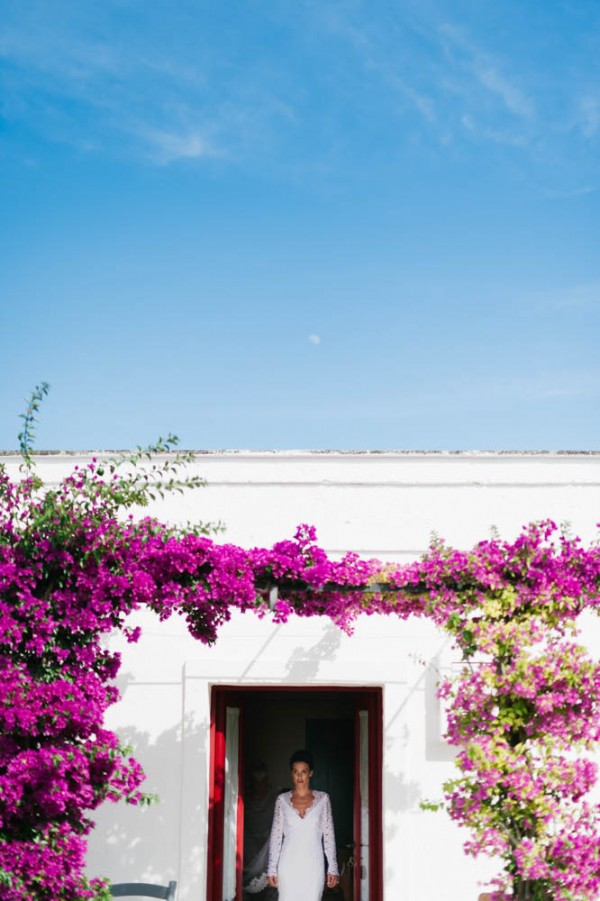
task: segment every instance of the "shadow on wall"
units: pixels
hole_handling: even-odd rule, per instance
[[[426,735],[425,750],[426,760],[445,762],[454,760],[457,752],[443,737],[446,727],[444,709],[440,700],[437,696],[437,690],[442,674],[438,657],[432,659],[425,670],[425,731]]]
[[[90,876],[104,876],[115,882],[140,881],[166,883],[170,880],[179,880],[181,843],[182,781],[182,735],[180,726],[175,726],[160,734],[156,739],[150,740],[148,733],[131,728],[118,729],[122,742],[132,747],[132,754],[142,765],[147,777],[143,787],[146,792],[158,795],[159,799],[148,807],[131,806],[122,802],[115,804],[107,802],[95,813],[96,826],[90,837],[87,869]],[[189,717],[184,723],[186,747],[193,754],[201,773],[206,764],[207,726],[194,724]]]
[[[342,641],[342,634],[340,628],[334,625],[327,625],[323,637],[314,645],[308,648],[300,646],[295,648],[286,664],[287,678],[290,682],[306,682],[315,680],[319,674],[320,664],[325,661],[329,663],[335,660]]]
[[[414,780],[407,781],[403,774],[391,773],[387,768],[384,774],[385,808],[386,812],[402,813],[415,810],[418,802],[422,796],[421,784]],[[388,823],[385,834],[386,841],[391,840],[403,827],[398,824]],[[393,868],[389,868],[388,876],[393,872]]]

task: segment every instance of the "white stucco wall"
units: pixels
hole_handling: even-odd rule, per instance
[[[124,653],[119,683],[124,698],[110,712],[109,725],[131,742],[148,775],[148,790],[159,792],[161,802],[146,810],[108,805],[97,813],[98,826],[90,842],[89,870],[117,881],[178,879],[180,901],[204,901],[206,894],[206,860],[209,704],[211,685],[377,685],[384,689],[384,876],[386,901],[417,901],[444,896],[445,901],[477,899],[479,882],[495,868],[465,858],[461,851],[462,833],[442,814],[421,813],[418,800],[439,797],[441,783],[453,774],[452,752],[441,740],[435,683],[439,669],[449,666],[454,658],[443,637],[426,621],[396,622],[389,618],[362,617],[352,638],[342,634],[327,621],[296,619],[278,626],[250,615],[237,616],[223,628],[218,645],[207,649],[190,638],[180,620],[161,623],[146,612],[137,616],[145,631],[139,645],[129,645],[117,636],[111,643]],[[525,522],[548,517],[569,522],[586,543],[595,538],[600,504],[600,454],[546,454],[262,453],[203,453],[196,468],[208,481],[208,488],[159,503],[153,512],[168,520],[223,520],[228,528],[222,539],[245,546],[266,545],[290,536],[301,521],[316,525],[321,545],[334,556],[349,550],[386,560],[408,561],[424,551],[434,530],[455,547],[470,547],[496,527],[503,537],[512,537]],[[39,458],[39,473],[51,483],[82,459],[74,455],[44,455]],[[586,639],[593,650],[600,648],[597,625],[586,623]],[[16,458],[0,458],[16,469]]]

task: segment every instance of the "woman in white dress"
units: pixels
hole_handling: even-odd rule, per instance
[[[327,793],[311,789],[310,780],[313,774],[313,758],[309,751],[303,750],[294,753],[290,760],[292,790],[279,795],[276,802],[270,841],[269,861],[267,875],[269,885],[279,889],[279,901],[320,901],[325,883],[332,889],[339,882],[333,821],[330,800]],[[324,852],[327,859],[327,875],[325,880]]]

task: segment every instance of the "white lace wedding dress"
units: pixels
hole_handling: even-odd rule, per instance
[[[325,876],[323,848],[327,859],[327,872],[338,875],[334,830],[330,799],[326,792],[313,790],[314,801],[302,816],[292,804],[290,791],[280,794],[276,802],[270,841],[268,876],[278,876],[279,901],[320,901],[324,886]]]

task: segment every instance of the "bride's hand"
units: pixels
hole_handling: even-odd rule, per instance
[[[276,876],[267,876],[267,881],[270,886],[274,888],[278,888],[278,880]]]
[[[339,881],[339,876],[329,873],[327,875],[327,887],[332,888],[336,887]]]

